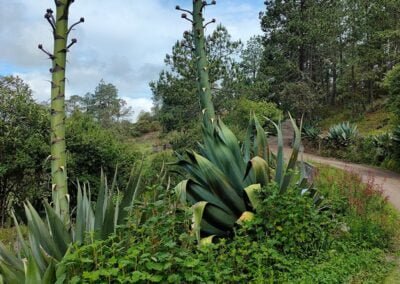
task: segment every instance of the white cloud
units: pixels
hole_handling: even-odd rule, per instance
[[[116,85],[120,92],[121,97],[138,100],[134,103],[149,109],[151,92],[148,86],[149,81],[156,80],[163,67],[165,54],[169,53],[174,42],[181,38],[183,31],[190,28],[190,24],[179,17],[179,12],[174,10],[175,4],[190,5],[191,1],[165,0],[128,1],[124,0],[87,0],[75,2],[71,7],[70,23],[78,20],[81,16],[85,16],[85,23],[76,27],[71,36],[78,38],[78,44],[73,47],[68,55],[69,64],[67,71],[67,95],[83,95],[87,92],[92,92],[101,79]],[[2,62],[12,67],[12,73],[17,73],[31,84],[35,97],[41,101],[49,97],[50,62],[36,47],[39,42],[51,51],[51,29],[43,17],[46,8],[52,7],[54,1],[46,0],[0,0],[0,40],[1,44],[0,61],[0,74],[2,74]],[[214,18],[228,28],[234,39],[240,38],[246,40],[253,34],[260,33],[258,13],[262,6],[262,1],[256,5],[251,1],[230,0],[220,0],[218,5],[207,10],[207,18]]]
[[[138,116],[142,110],[143,111],[150,112],[153,106],[152,100],[148,98],[134,98],[125,97],[121,98],[124,99],[127,103],[127,105],[131,107],[134,113],[133,112],[132,119],[134,121],[136,121]]]

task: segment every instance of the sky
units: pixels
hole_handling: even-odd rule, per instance
[[[141,110],[149,111],[152,106],[151,91],[148,85],[150,81],[157,80],[160,72],[164,67],[164,59],[166,54],[171,52],[172,45],[182,37],[183,32],[191,28],[190,23],[180,18],[180,13],[173,8],[178,4],[183,8],[191,8],[192,0],[75,0],[70,9],[70,23],[77,22],[82,15],[86,20],[72,32],[70,38],[76,38],[79,42],[72,47],[68,55],[67,78],[67,97],[74,95],[83,95],[94,90],[102,78],[118,88],[120,97],[127,101],[135,112],[133,120]],[[54,8],[54,0],[0,0],[0,75],[18,75],[31,86],[34,98],[39,102],[48,101],[50,97],[50,72],[51,62],[37,47],[40,42],[47,50],[52,51],[52,41],[51,28],[43,16],[47,8]],[[254,35],[261,33],[258,15],[264,8],[263,0],[218,0],[216,6],[208,7],[205,14],[206,20],[214,18],[226,27],[234,39],[240,39],[244,42]],[[209,25],[208,32],[212,31],[213,26]]]

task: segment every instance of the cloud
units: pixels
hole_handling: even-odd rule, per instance
[[[85,16],[85,23],[76,27],[71,36],[78,39],[78,44],[73,47],[68,55],[67,84],[67,95],[83,95],[87,92],[92,92],[101,79],[116,85],[122,98],[137,99],[135,103],[149,109],[151,93],[147,83],[157,78],[164,65],[163,61],[166,53],[170,53],[172,45],[182,36],[183,31],[190,28],[190,24],[180,18],[178,12],[174,10],[175,4],[188,5],[191,1],[173,0],[149,0],[145,1],[107,0],[76,1],[71,7],[70,22],[77,21],[81,16]],[[2,44],[0,56],[0,75],[9,72],[10,67],[30,84],[38,101],[49,97],[50,90],[48,85],[50,62],[37,48],[38,43],[42,43],[48,50],[52,49],[51,29],[43,17],[46,8],[53,5],[53,1],[45,0],[0,0],[0,40]],[[207,18],[216,18],[218,22],[226,26],[234,38],[246,40],[252,35],[260,32],[257,16],[263,1],[219,0],[218,5],[207,10]]]
[[[141,111],[143,111],[150,112],[153,106],[153,103],[151,99],[147,98],[134,98],[125,97],[121,98],[124,99],[127,103],[128,106],[132,108],[133,112],[133,114],[131,117],[132,120],[136,122],[137,118]]]

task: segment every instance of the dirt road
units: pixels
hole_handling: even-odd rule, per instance
[[[390,203],[392,203],[395,208],[400,211],[400,174],[370,166],[351,163],[345,162],[338,160],[305,153],[303,156],[304,161],[307,161],[327,165],[355,173],[360,175],[364,183],[374,177],[374,183],[378,185],[383,189],[384,193],[389,199]],[[289,157],[291,152],[290,143],[293,133],[290,123],[286,122],[283,125],[283,132],[285,149],[284,149],[285,157]],[[277,144],[276,138],[272,137],[269,140],[272,151],[276,150]]]

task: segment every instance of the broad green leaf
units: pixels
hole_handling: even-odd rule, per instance
[[[261,202],[260,199],[259,195],[261,190],[261,185],[259,184],[254,184],[245,188],[245,191],[248,197],[253,208],[256,210],[259,208]]]
[[[197,241],[200,242],[201,237],[200,239],[201,224],[203,217],[204,210],[207,204],[207,202],[203,201],[197,203],[192,206],[193,214],[193,230],[195,234]]]

